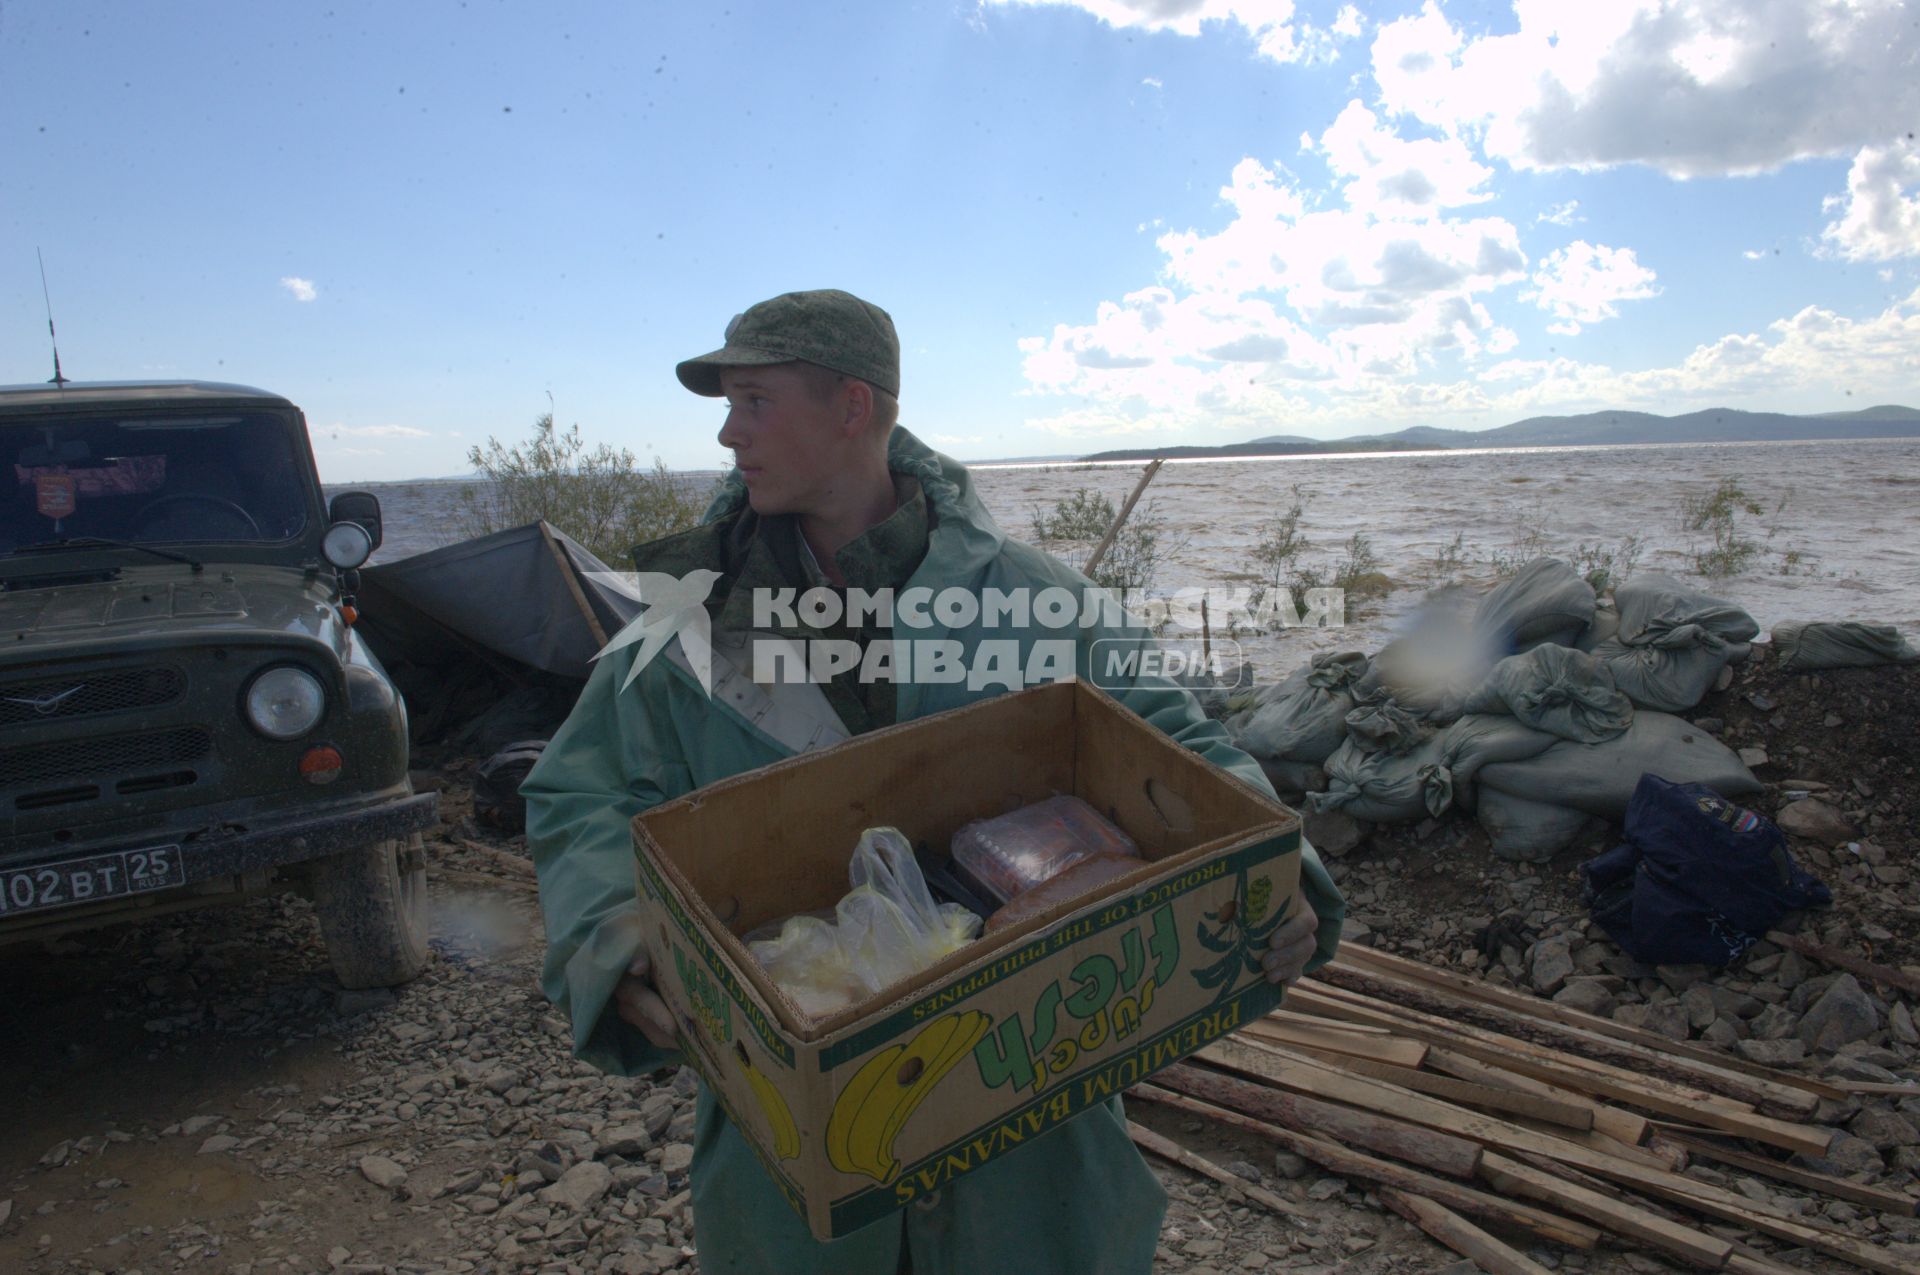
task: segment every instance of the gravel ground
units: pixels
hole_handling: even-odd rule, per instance
[[[26,1272],[359,1272],[512,1271],[645,1273],[697,1269],[688,1203],[693,1076],[685,1070],[632,1080],[604,1076],[570,1057],[565,1025],[536,988],[542,940],[537,901],[508,841],[485,842],[468,815],[464,766],[439,775],[448,825],[430,837],[436,958],[422,978],[397,992],[342,992],[328,973],[311,909],[297,898],[273,898],[6,950],[0,965],[0,1094],[0,1270]],[[1232,1201],[1214,1184],[1161,1165],[1172,1200],[1161,1243],[1161,1269],[1410,1272],[1443,1268],[1448,1259],[1408,1225],[1295,1163],[1281,1177],[1269,1148],[1225,1141],[1136,1103],[1138,1119],[1319,1207],[1308,1227]]]
[[[569,1057],[565,1026],[536,989],[542,930],[515,842],[488,838],[470,817],[467,762],[421,777],[442,787],[444,827],[430,835],[436,958],[423,978],[396,993],[341,992],[327,971],[310,908],[289,896],[4,950],[0,966],[0,1270],[27,1272],[424,1272],[437,1271],[646,1272],[697,1269],[688,1204],[693,1077],[681,1071],[632,1080],[603,1077]],[[1612,836],[1604,827],[1548,865],[1500,863],[1469,819],[1400,828],[1320,828],[1364,940],[1660,1031],[1820,1074],[1879,1080],[1918,1076],[1914,1001],[1763,945],[1732,971],[1636,966],[1586,923],[1573,868]],[[1835,889],[1835,907],[1811,919],[1809,935],[1895,964],[1920,959],[1920,882],[1913,877],[1915,669],[1780,678],[1761,659],[1693,716],[1737,746],[1767,750],[1768,814],[1796,805],[1821,817],[1793,847]],[[1200,1274],[1269,1268],[1312,1275],[1471,1271],[1363,1192],[1255,1141],[1136,1102],[1135,1118],[1312,1210],[1305,1223],[1247,1207],[1212,1183],[1156,1163],[1172,1197],[1156,1268]],[[1824,1167],[1890,1186],[1910,1185],[1920,1168],[1920,1100],[1827,1103],[1817,1118],[1846,1133]],[[1920,1243],[1920,1224],[1817,1200],[1800,1204],[1887,1246]],[[1564,1270],[1659,1272],[1677,1269],[1654,1257],[1605,1248],[1589,1255],[1533,1250],[1543,1265]],[[1786,1202],[1797,1198],[1770,1185],[1700,1166],[1690,1171]],[[1808,1270],[1839,1268],[1795,1254]]]

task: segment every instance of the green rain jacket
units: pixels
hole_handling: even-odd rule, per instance
[[[630,819],[652,805],[845,736],[822,697],[811,715],[770,704],[765,694],[715,671],[714,694],[704,692],[675,640],[623,690],[637,644],[600,659],[577,704],[522,787],[548,938],[543,990],[571,1015],[576,1055],[614,1074],[639,1075],[679,1062],[679,1054],[655,1049],[609,1004],[612,992],[640,945]],[[916,1275],[1016,1270],[1107,1275],[1151,1269],[1165,1196],[1128,1137],[1118,1101],[1096,1108],[892,1217],[830,1243],[817,1242],[772,1183],[749,1146],[702,1086],[698,1099],[691,1189],[696,1239],[702,1271],[837,1275],[895,1275],[905,1246]],[[928,549],[907,587],[1035,590],[1061,585],[1080,598],[1086,577],[1001,532],[976,494],[966,470],[896,427],[889,444],[889,466],[918,479],[932,512]],[[1252,785],[1271,791],[1258,766],[1177,685],[1144,679],[1116,697],[1147,721]],[[953,638],[971,652],[982,640],[1074,638],[1081,677],[1089,673],[1089,644],[1098,637],[1140,640],[1139,632],[1084,625],[1066,629],[944,628],[929,612],[925,629],[896,616],[893,640]],[[1303,839],[1302,888],[1320,920],[1315,966],[1331,958],[1343,920],[1343,902],[1316,855]],[[1006,688],[902,681],[897,688],[897,720],[905,721],[963,705]],[[745,490],[734,476],[706,514],[708,525],[731,520],[745,507]]]

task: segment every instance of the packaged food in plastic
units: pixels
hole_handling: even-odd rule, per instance
[[[1061,794],[1020,808],[1007,814],[966,824],[954,836],[951,849],[954,862],[1002,905],[1093,854],[1140,856],[1131,838],[1082,799]]]
[[[1140,858],[1102,853],[1084,858],[1041,884],[1021,893],[994,912],[986,921],[985,932],[990,934],[1019,924],[1065,901],[1092,893],[1109,882],[1142,866]]]
[[[982,919],[959,905],[935,903],[905,837],[893,828],[875,828],[864,832],[849,864],[850,891],[838,902],[831,920],[809,914],[787,918],[770,938],[748,935],[747,948],[794,1004],[810,1017],[824,1017],[925,969],[978,936]]]

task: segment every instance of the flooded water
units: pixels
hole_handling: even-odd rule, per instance
[[[1351,536],[1362,535],[1395,588],[1383,600],[1359,606],[1343,632],[1296,629],[1242,639],[1257,668],[1285,670],[1319,650],[1378,647],[1430,589],[1453,579],[1484,586],[1496,580],[1496,561],[1534,552],[1618,554],[1631,537],[1639,544],[1636,568],[1678,574],[1745,607],[1766,631],[1778,620],[1866,619],[1920,632],[1920,440],[1557,448],[1168,462],[1150,485],[1135,516],[1151,511],[1171,552],[1158,569],[1151,592],[1251,586],[1262,579],[1253,551],[1269,521],[1290,505],[1296,485],[1305,510],[1298,529],[1310,543],[1300,565],[1334,571]],[[994,465],[973,470],[984,500],[1010,535],[1031,539],[1033,516],[1079,487],[1101,492],[1118,507],[1139,477],[1140,464]],[[381,498],[386,524],[384,561],[463,539],[457,516],[461,483],[362,484]],[[1709,581],[1695,574],[1696,559],[1712,538],[1683,528],[1686,502],[1710,492],[1730,476],[1763,512],[1738,514],[1737,533],[1761,546],[1738,574]],[[1088,547],[1061,547],[1061,555],[1078,566]]]

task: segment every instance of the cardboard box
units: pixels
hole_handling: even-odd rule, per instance
[[[1073,680],[1034,688],[893,727],[711,785],[634,820],[644,937],[660,991],[682,1029],[683,1049],[817,1238],[835,1238],[896,1211],[1265,1013],[1281,999],[1258,965],[1270,931],[1296,905],[1299,821],[1289,809],[1176,744],[1094,687]],[[962,824],[1060,793],[1077,794],[1124,828],[1149,861],[1098,892],[972,944],[909,981],[826,1019],[808,1020],[775,987],[736,936],[799,911],[832,907],[847,890],[847,860],[865,828],[890,825],[942,852]]]

